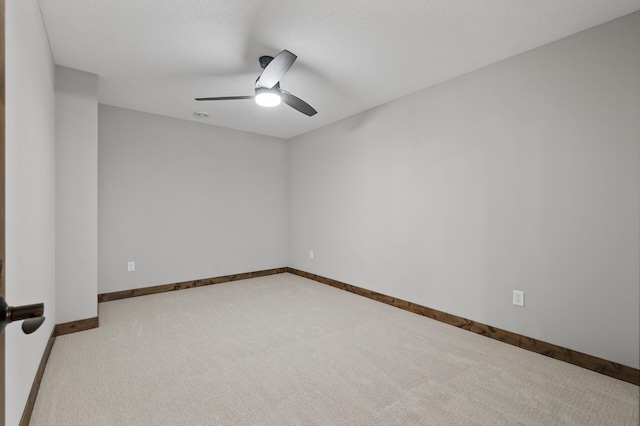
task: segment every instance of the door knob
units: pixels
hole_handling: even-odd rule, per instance
[[[45,320],[44,313],[44,304],[42,303],[14,307],[8,306],[4,298],[0,297],[0,334],[3,332],[6,325],[12,322],[23,320],[22,329],[25,334],[30,334],[36,331],[42,324]]]

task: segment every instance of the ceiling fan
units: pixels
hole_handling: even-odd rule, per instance
[[[293,64],[298,57],[287,50],[284,50],[275,57],[267,56],[261,56],[258,60],[263,71],[256,81],[255,88],[255,96],[249,96],[212,97],[202,98],[196,98],[197,101],[233,100],[250,99],[254,99],[258,105],[269,107],[273,107],[278,105],[283,102],[298,111],[309,116],[315,115],[318,112],[306,102],[286,91],[280,88],[280,80]]]

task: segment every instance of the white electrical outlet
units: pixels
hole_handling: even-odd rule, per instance
[[[315,251],[311,250],[309,252],[309,257],[310,259],[314,259],[314,252]]]
[[[525,295],[524,291],[513,290],[513,305],[520,306],[524,307]]]
[[[127,271],[130,272],[135,271],[135,262],[133,261],[131,261],[127,263]]]

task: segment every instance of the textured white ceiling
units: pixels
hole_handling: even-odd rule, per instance
[[[640,0],[402,0],[108,0],[39,0],[56,64],[98,74],[100,103],[274,136],[289,138],[610,20],[640,10]],[[274,108],[261,108],[252,101],[196,102],[192,98],[210,96],[252,95],[255,80],[261,71],[257,60],[260,55],[274,55],[287,48],[299,57],[281,82],[282,87],[308,102],[319,112],[316,116],[308,117],[284,105]],[[211,117],[203,120],[192,117],[193,111],[206,111]]]

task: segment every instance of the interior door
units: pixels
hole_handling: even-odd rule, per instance
[[[5,0],[0,0],[0,106],[0,297],[5,298],[5,201]],[[0,426],[5,426],[5,337],[4,333],[0,333]]]
[[[0,297],[4,298],[4,269],[4,229],[5,224],[4,215],[4,142],[5,130],[4,91],[4,0],[0,0]],[[0,333],[0,426],[4,426],[4,420],[5,416],[4,411],[4,333]]]

